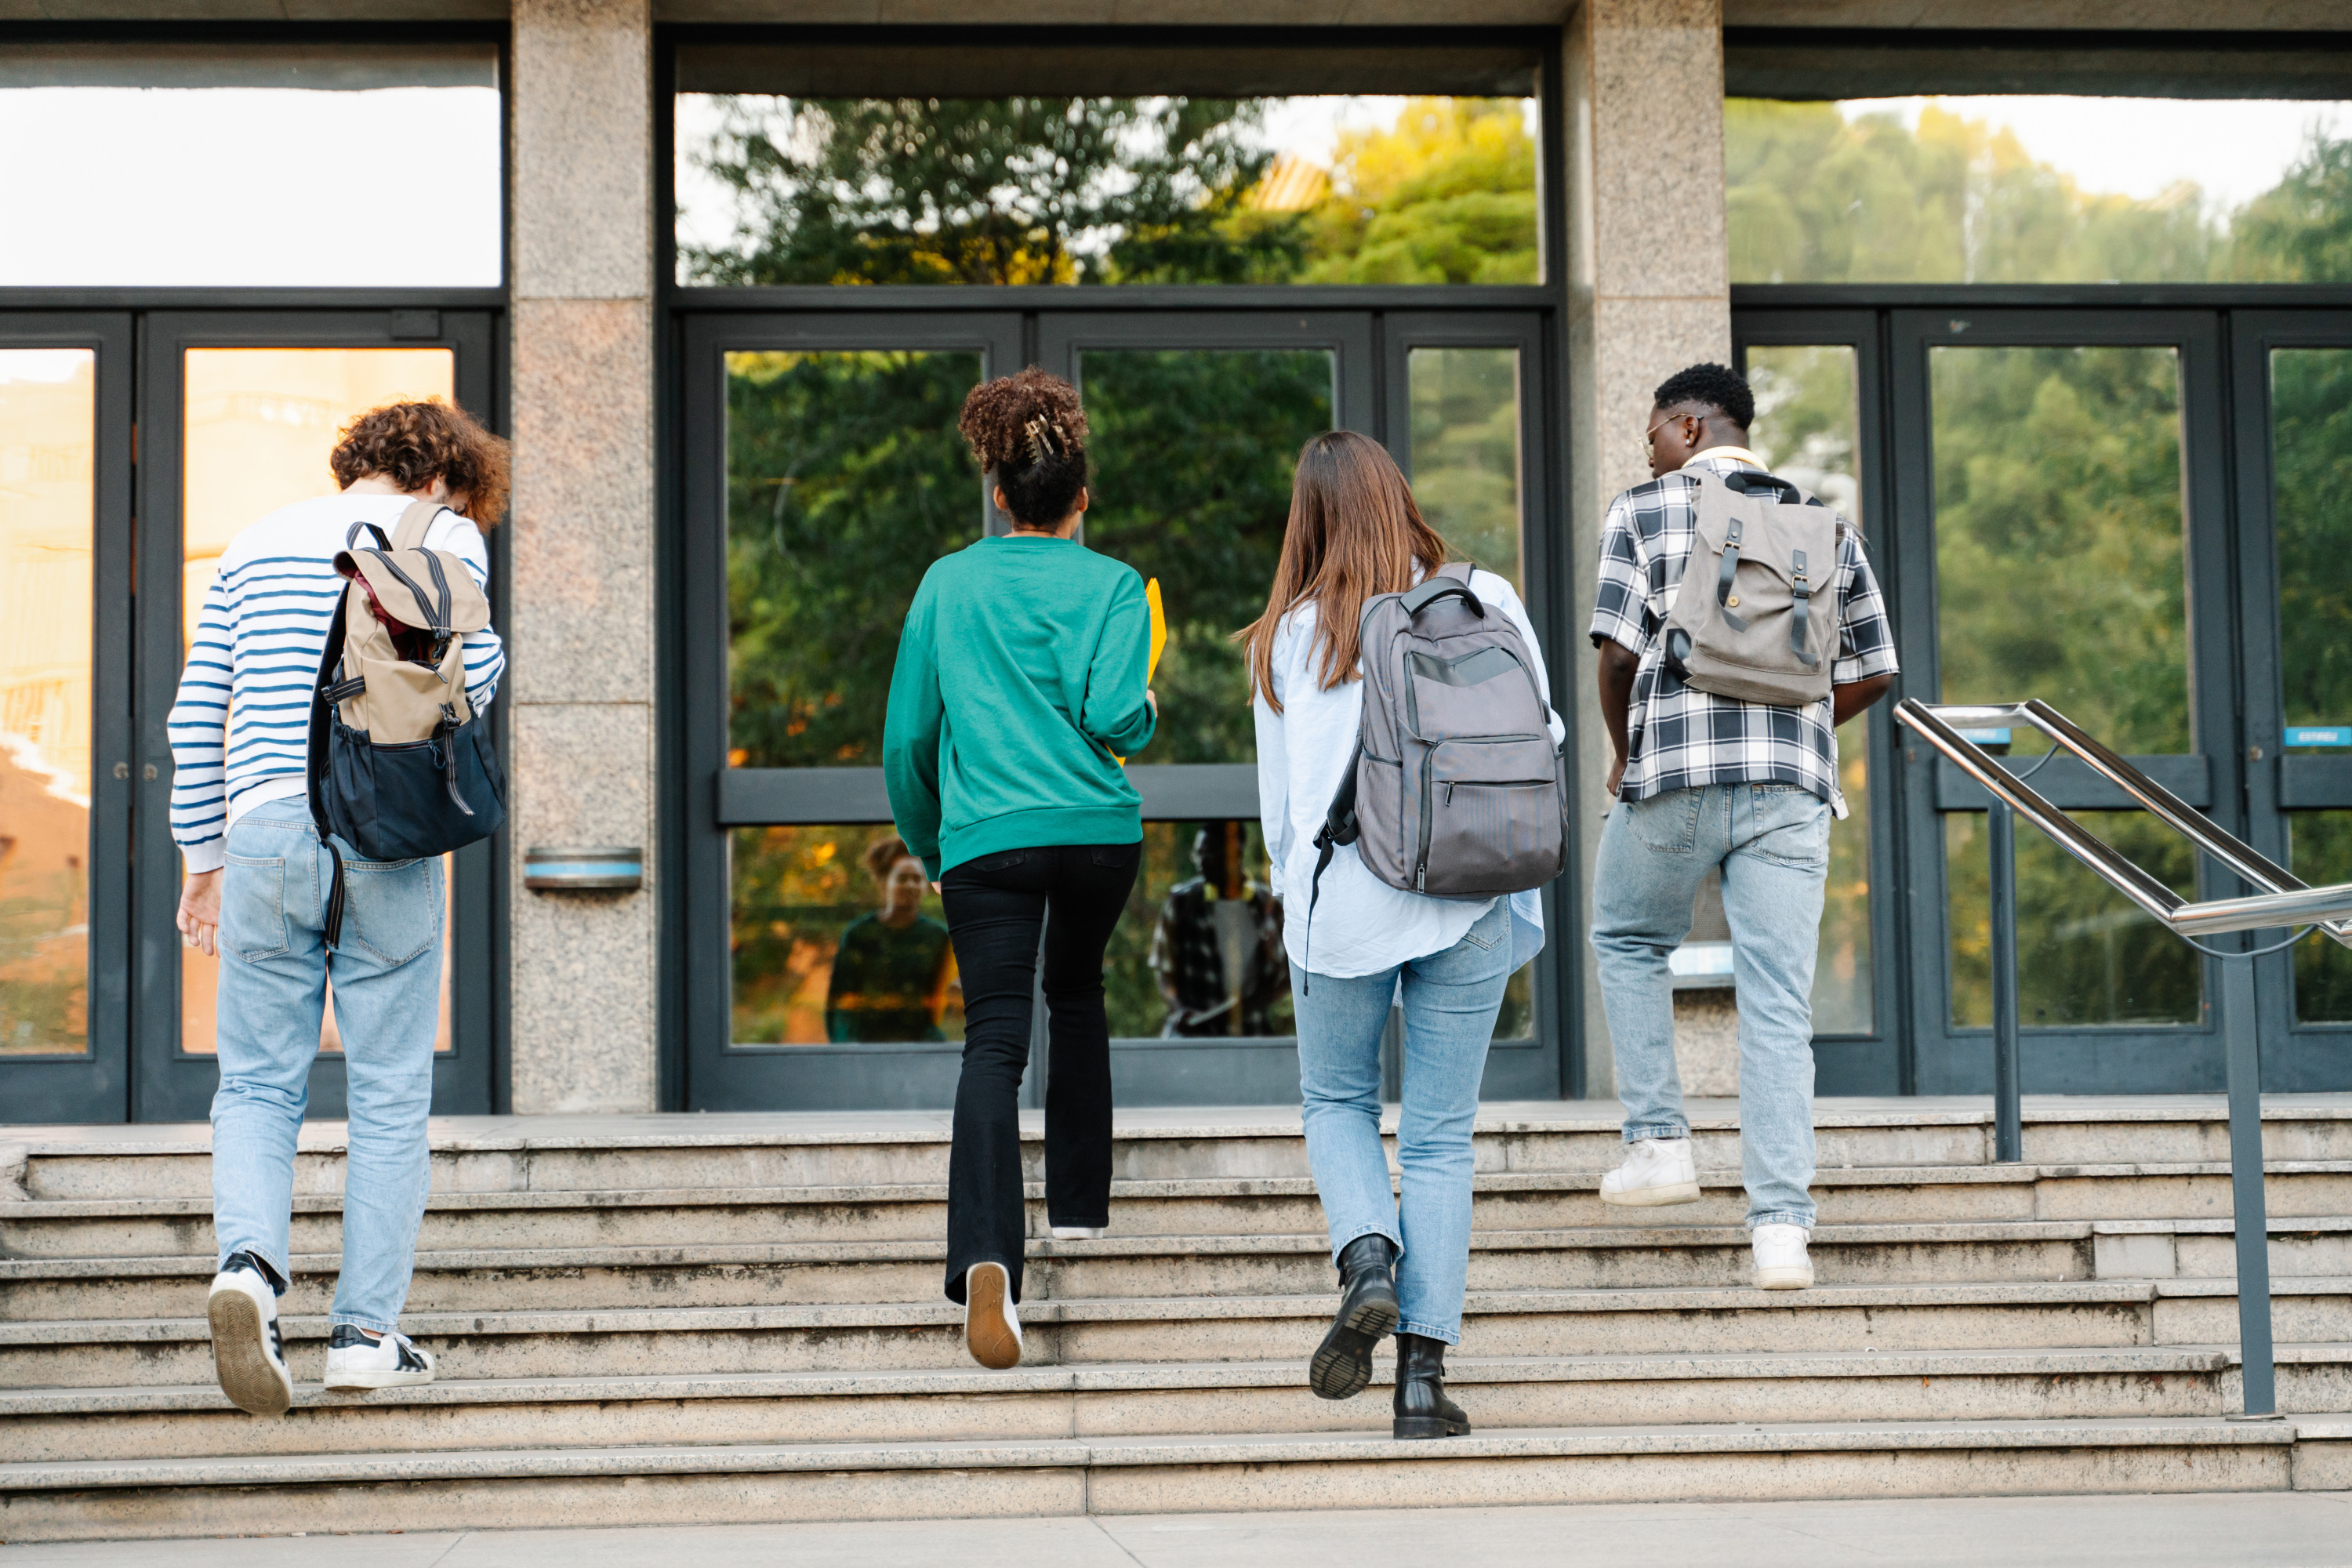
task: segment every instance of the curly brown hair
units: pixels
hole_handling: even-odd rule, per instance
[[[495,526],[505,515],[510,492],[510,445],[490,432],[466,412],[436,399],[389,403],[360,415],[342,429],[329,462],[338,486],[346,488],[362,478],[380,475],[408,494],[426,490],[437,477],[468,498],[464,514],[484,530]]]
[[[1075,386],[1033,365],[1013,375],[993,379],[974,386],[962,405],[958,426],[980,465],[1003,489],[1013,517],[1025,527],[1052,528],[1070,514],[1087,481],[1088,426]]]

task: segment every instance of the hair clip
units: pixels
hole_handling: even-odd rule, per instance
[[[1027,421],[1024,429],[1033,463],[1041,463],[1045,461],[1049,443],[1046,433],[1050,430],[1058,435],[1058,427],[1053,425],[1045,416],[1039,415]]]

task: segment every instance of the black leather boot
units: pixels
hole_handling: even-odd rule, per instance
[[[1471,1426],[1465,1413],[1447,1397],[1443,1385],[1444,1341],[1401,1331],[1396,1335],[1399,1357],[1393,1401],[1393,1436],[1398,1439],[1433,1438],[1469,1434]]]
[[[1335,1400],[1349,1398],[1361,1392],[1370,1380],[1373,1346],[1394,1328],[1401,1315],[1393,1280],[1395,1248],[1386,1237],[1370,1233],[1349,1242],[1338,1258],[1342,1299],[1333,1324],[1310,1361],[1310,1388],[1319,1397]]]

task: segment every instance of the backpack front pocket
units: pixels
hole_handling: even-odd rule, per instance
[[[1429,749],[1425,761],[1421,816],[1423,834],[1416,875],[1417,889],[1436,897],[1468,899],[1517,891],[1551,880],[1565,863],[1565,826],[1562,796],[1554,773],[1554,755],[1548,736],[1444,742]]]

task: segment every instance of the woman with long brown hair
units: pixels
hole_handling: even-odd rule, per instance
[[[1253,685],[1264,827],[1292,967],[1306,1137],[1342,1292],[1335,1321],[1310,1362],[1310,1387],[1321,1398],[1351,1398],[1370,1383],[1373,1346],[1392,1329],[1399,1342],[1393,1432],[1400,1438],[1465,1434],[1470,1422],[1443,1391],[1444,1350],[1459,1342],[1471,1216],[1472,1134],[1486,1055],[1509,975],[1541,945],[1540,901],[1533,892],[1476,902],[1441,899],[1395,888],[1371,875],[1351,844],[1337,847],[1310,910],[1316,835],[1354,753],[1362,700],[1358,629],[1367,599],[1408,589],[1446,564],[1446,543],[1423,520],[1402,474],[1381,445],[1339,430],[1309,440],[1298,461],[1284,549],[1265,614],[1244,632]],[[1403,1102],[1397,1140],[1402,1197],[1393,1197],[1380,1131],[1380,1041],[1394,1000],[1404,1010]],[[1479,604],[1507,616],[1534,657],[1538,687],[1550,690],[1532,626],[1508,581],[1475,568],[1468,583]],[[1566,733],[1554,715],[1554,743]]]

